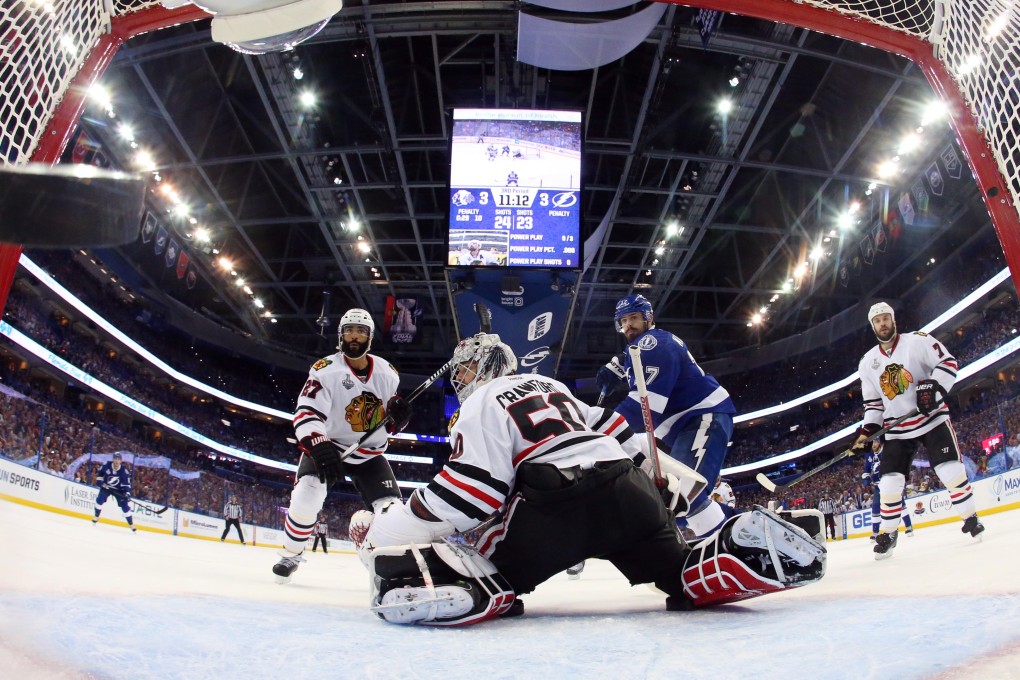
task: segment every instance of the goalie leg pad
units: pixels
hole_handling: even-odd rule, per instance
[[[413,544],[372,549],[368,559],[373,585],[372,608],[380,617],[389,622],[406,624],[413,623],[438,626],[459,626],[481,622],[508,613],[516,599],[512,588],[489,561],[471,548],[443,541],[429,544]]]
[[[754,510],[730,518],[717,533],[694,545],[686,561],[682,577],[685,596],[695,608],[735,602],[790,588],[800,587],[819,580],[824,575],[826,563],[826,548],[801,529],[781,519],[771,512],[757,505]]]
[[[779,518],[802,529],[819,543],[824,544],[826,540],[824,515],[820,510],[814,509],[806,509],[804,510],[781,510],[776,513]]]

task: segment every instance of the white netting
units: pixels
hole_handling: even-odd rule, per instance
[[[100,36],[109,30],[110,20],[101,1],[93,0],[80,1],[68,0],[46,3],[24,0],[0,5],[0,112],[0,156],[5,164],[20,164],[28,161],[57,105],[64,96],[71,81]]]
[[[930,42],[935,55],[946,67],[973,116],[992,153],[1010,192],[1014,207],[1020,207],[1020,118],[1017,111],[1020,100],[1020,4],[1015,0],[802,0],[803,4],[832,10],[906,33]]]
[[[71,82],[102,35],[109,32],[111,17],[103,0],[4,0],[0,5],[0,164],[19,164],[27,162],[41,139],[56,108],[67,92]],[[115,13],[123,14],[157,4],[153,1],[138,0],[131,2],[120,0],[111,4]]]
[[[808,5],[830,10],[854,20],[866,21],[932,42],[936,56],[946,65],[975,118],[1017,205],[1020,194],[1020,119],[1015,112],[1020,100],[1020,9],[1016,0],[789,0],[792,6]],[[158,4],[155,0],[5,0],[0,7],[0,163],[26,163],[84,59],[111,24],[107,4],[114,15],[126,14]]]

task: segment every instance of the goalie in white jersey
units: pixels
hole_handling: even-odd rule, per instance
[[[400,500],[400,493],[395,476],[383,454],[388,443],[387,430],[397,432],[406,426],[411,414],[409,404],[396,393],[399,378],[393,366],[377,356],[368,353],[374,333],[374,322],[366,310],[351,309],[339,320],[339,352],[314,362],[298,399],[293,425],[302,452],[285,523],[284,550],[273,571],[279,583],[287,583],[302,560],[301,556],[324,504],[328,489],[349,475],[368,506],[372,507]],[[385,420],[386,424],[341,461],[341,454]]]
[[[976,538],[985,529],[978,519],[970,482],[961,455],[945,398],[954,385],[957,375],[957,361],[937,339],[922,332],[898,334],[893,308],[882,301],[870,307],[867,320],[880,343],[864,355],[859,366],[864,408],[864,418],[853,448],[862,449],[865,445],[864,440],[892,421],[916,411],[916,417],[909,417],[885,434],[885,446],[880,465],[878,487],[880,498],[881,525],[874,550],[878,559],[889,557],[894,547],[903,506],[903,492],[912,461],[920,443],[924,444],[932,468],[948,490],[953,506],[964,521],[962,531]]]
[[[495,335],[481,333],[457,345],[451,381],[462,405],[450,428],[451,456],[441,472],[424,488],[417,489],[406,504],[394,503],[373,513],[361,510],[352,517],[350,534],[373,578],[372,607],[387,622],[462,625],[524,612],[516,598],[583,559],[598,557],[613,563],[632,584],[653,583],[668,596],[668,609],[685,609],[731,602],[813,582],[824,575],[826,549],[801,530],[761,508],[731,518],[720,530],[691,548],[679,540],[674,520],[708,484],[702,476],[673,459],[662,456],[663,486],[658,490],[641,446],[645,438],[635,435],[622,415],[580,402],[560,381],[537,375],[513,375],[518,363],[510,348]],[[457,531],[468,532],[495,514],[494,523],[481,535],[475,550],[442,540]]]

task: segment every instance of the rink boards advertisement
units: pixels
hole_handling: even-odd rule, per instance
[[[971,484],[977,508],[981,510],[997,507],[1008,509],[1020,507],[1020,467],[994,477],[982,479]],[[959,521],[959,516],[953,507],[947,490],[942,490],[937,492],[907,497],[904,508],[909,513],[914,526],[920,526],[955,521]],[[870,508],[842,514],[843,538],[870,535],[872,519]]]
[[[98,489],[25,467],[7,459],[0,458],[0,499],[84,519],[91,518]],[[224,520],[172,508],[159,515],[151,511],[162,506],[157,502],[137,501],[142,505],[133,507],[135,525],[149,530],[188,537],[219,540],[225,526]],[[972,483],[976,504],[979,510],[1010,510],[1020,508],[1020,468]],[[959,521],[946,491],[909,497],[906,502],[915,526]],[[866,536],[871,530],[871,515],[869,509],[842,514],[844,537]],[[283,546],[283,531],[241,523],[246,540],[253,539],[255,544],[276,547]],[[103,506],[101,522],[124,525],[122,513],[115,500],[110,497]],[[350,541],[330,539],[329,548],[350,551],[354,548]],[[236,531],[230,539],[236,540]]]

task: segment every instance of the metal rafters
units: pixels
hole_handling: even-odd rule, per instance
[[[267,276],[251,286],[287,301],[292,309],[274,310],[287,326],[274,341],[309,349],[305,329],[315,330],[323,288],[332,288],[381,316],[385,294],[420,296],[432,306],[422,324],[424,345],[401,353],[397,365],[406,372],[422,371],[448,352],[454,338],[443,270],[448,111],[451,107],[506,104],[540,108],[569,105],[585,108],[585,236],[608,214],[611,223],[580,286],[570,331],[578,350],[559,364],[565,378],[591,375],[618,340],[606,315],[614,300],[644,284],[643,269],[656,271],[648,292],[662,309],[658,319],[703,346],[708,357],[754,341],[738,329],[746,320],[730,317],[749,299],[775,292],[765,277],[772,263],[794,259],[790,248],[826,185],[874,181],[844,160],[861,149],[860,135],[842,160],[762,157],[756,147],[774,148],[785,139],[782,70],[793,84],[818,82],[823,63],[894,84],[920,80],[895,56],[859,57],[859,48],[819,35],[727,15],[706,49],[690,23],[691,11],[674,5],[638,49],[614,63],[582,73],[551,72],[513,60],[518,2],[370,2],[350,3],[326,29],[293,54],[328,58],[333,113],[351,120],[327,131],[338,136],[324,145],[293,143],[281,122],[288,94],[271,90],[270,65],[279,55],[243,58],[256,94],[231,89],[229,106],[240,126],[265,126],[263,110],[274,129],[256,131],[269,137],[251,153],[238,153],[228,144],[162,167],[226,179],[210,202],[225,209],[219,227],[237,232]],[[739,56],[752,60],[758,79],[740,105],[751,113],[742,131],[730,130],[729,148],[707,143],[705,114],[688,103],[709,97],[704,81],[721,78],[717,64],[735,63]],[[318,172],[327,157],[339,159],[349,202],[369,225],[365,234],[378,254],[383,280],[375,280],[338,243],[330,206],[338,189]],[[210,44],[206,27],[189,26],[153,34],[123,49],[117,63],[133,67],[154,61],[164,68],[194,52],[227,49]],[[659,228],[681,197],[690,202],[688,231],[656,268],[650,266]],[[793,186],[809,186],[816,196],[791,197],[783,222],[767,211],[736,214],[729,208],[736,202],[758,203],[761,194]],[[664,87],[662,56],[668,48],[695,65],[682,81]],[[278,210],[240,210],[259,196],[261,178],[278,189]],[[841,309],[854,305],[853,295],[818,282],[811,294]],[[797,332],[806,323],[793,308],[781,321],[781,334]],[[713,180],[684,191],[684,175],[694,169]],[[364,66],[349,61],[350,51],[365,44]],[[216,138],[211,126],[192,142],[192,149]],[[762,176],[768,187],[756,193],[747,178]],[[856,92],[872,106],[883,92]],[[225,67],[216,73],[217,91],[224,92]],[[174,113],[163,108],[158,113],[169,121]],[[732,277],[706,275],[731,270]],[[769,119],[773,106],[782,113]]]

